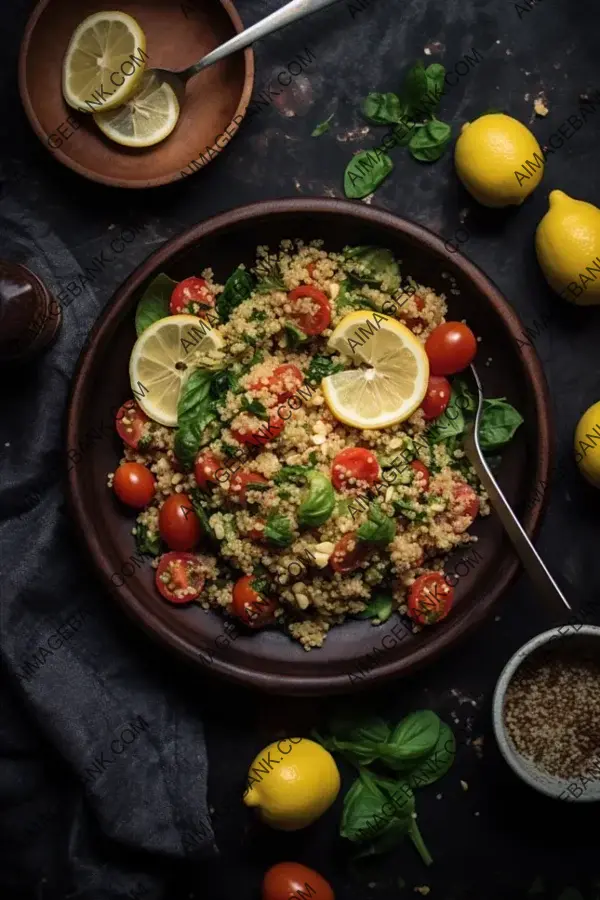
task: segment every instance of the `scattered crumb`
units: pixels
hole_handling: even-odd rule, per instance
[[[8,442],[7,442],[3,445],[6,447],[10,447],[10,443]]]
[[[508,48],[505,52],[506,55],[508,56],[512,55],[512,51],[509,49]]]
[[[531,95],[528,91],[524,96],[524,100],[527,101],[528,101],[531,99]]]
[[[476,754],[479,758],[482,758],[483,752],[484,737],[480,736],[472,741],[472,745],[475,750]]]
[[[468,783],[465,781],[461,780],[460,783],[462,790],[466,792],[468,789]]]
[[[501,616],[497,615],[494,619],[495,622],[497,622],[501,621]]]
[[[430,41],[424,49],[424,53],[428,56],[432,54],[437,54],[442,53],[445,49],[444,44],[439,41]]]
[[[464,208],[459,211],[459,221],[460,221],[462,225],[466,219],[469,212],[469,208]]]
[[[436,799],[438,800],[441,800],[443,796],[443,794],[439,793],[436,795]]]
[[[377,883],[375,882],[371,882],[367,884],[370,889],[373,889],[377,887]]]
[[[468,703],[475,707],[477,706],[477,702],[473,699],[467,695],[462,693],[457,689],[453,688],[450,692],[452,696],[459,700],[459,706]]]
[[[428,56],[432,55],[431,54],[431,50],[428,48],[430,47],[425,47],[424,50],[424,54]]]
[[[361,140],[364,136],[368,134],[370,130],[368,126],[364,126],[351,129],[344,133],[336,135],[336,140],[343,143]]]
[[[547,103],[547,99],[542,91],[534,100],[534,111],[537,116],[544,117],[548,115],[549,109]]]
[[[421,886],[415,886],[414,888],[414,892],[417,892],[424,896],[426,896],[430,893],[431,889],[429,886],[425,885]]]
[[[477,812],[474,812],[474,816],[477,817],[480,815],[479,811],[475,811]]]

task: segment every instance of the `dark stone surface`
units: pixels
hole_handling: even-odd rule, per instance
[[[336,6],[258,45],[255,97],[283,67],[309,47],[316,58],[283,97],[253,116],[215,162],[181,184],[142,193],[119,191],[86,182],[58,164],[33,135],[19,103],[15,78],[18,46],[28,11],[23,1],[4,11],[0,125],[6,194],[35,213],[41,227],[54,231],[84,268],[124,226],[144,227],[139,236],[99,274],[93,286],[99,304],[93,309],[76,300],[65,312],[63,329],[76,329],[83,341],[96,316],[131,269],[172,235],[215,213],[253,200],[302,195],[341,196],[343,170],[353,151],[377,144],[359,116],[359,101],[371,90],[397,90],[404,69],[432,45],[431,61],[441,60],[449,69],[475,47],[484,57],[443,99],[439,115],[457,130],[464,121],[495,106],[531,125],[542,144],[577,110],[579,95],[598,89],[597,4],[592,0],[542,0],[529,8],[511,2],[430,0],[356,0]],[[220,686],[198,675],[173,670],[164,677],[194,681],[207,730],[210,764],[209,788],[221,858],[209,881],[202,867],[181,868],[171,896],[255,900],[263,869],[280,859],[295,859],[319,869],[335,887],[337,900],[414,897],[413,886],[431,885],[431,898],[524,898],[537,876],[542,876],[548,897],[558,898],[567,885],[578,885],[585,900],[600,896],[597,810],[544,800],[520,784],[502,762],[491,735],[490,704],[494,684],[506,660],[525,640],[546,627],[545,613],[523,576],[477,635],[426,672],[350,703],[381,711],[393,721],[413,708],[432,707],[450,722],[454,712],[463,736],[452,774],[419,796],[420,825],[436,864],[426,872],[409,844],[371,862],[350,865],[337,833],[340,801],[314,828],[284,836],[252,825],[239,800],[250,760],[267,742],[286,733],[304,733],[338,703],[280,701]],[[600,572],[596,496],[582,481],[571,458],[572,433],[578,417],[600,394],[597,360],[598,310],[569,308],[546,288],[534,256],[533,235],[553,187],[600,206],[597,148],[600,137],[600,110],[549,159],[543,183],[522,208],[503,212],[483,211],[459,188],[450,153],[434,166],[419,165],[402,149],[392,151],[396,168],[371,203],[415,220],[451,240],[463,222],[470,234],[462,250],[497,283],[529,327],[551,313],[552,321],[534,338],[550,384],[556,421],[558,462],[565,459],[537,545],[575,606],[596,593]],[[248,24],[275,8],[278,3],[240,0],[240,13]],[[544,90],[550,115],[533,121],[533,98]],[[311,129],[333,112],[332,130],[316,140],[310,137]],[[483,758],[479,759],[469,741],[484,735]]]

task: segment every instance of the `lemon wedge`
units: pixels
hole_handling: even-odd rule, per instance
[[[158,79],[154,73],[144,72],[139,90],[117,109],[95,113],[94,120],[102,132],[110,139],[124,146],[140,148],[152,146],[165,139],[174,129],[179,117],[179,105],[176,94],[170,85]]]
[[[160,319],[143,331],[134,345],[130,359],[129,370],[131,385],[140,406],[151,419],[170,428],[177,425],[177,407],[182,387],[194,368],[191,359],[199,353],[208,357],[223,347],[223,340],[219,334],[207,321],[191,315],[181,314]]]
[[[146,49],[146,38],[144,32],[133,17],[121,11],[102,11],[89,16],[78,26],[71,38],[64,58],[62,76],[62,87],[64,98],[69,105],[83,112],[105,111],[121,105],[139,86],[145,69]]]
[[[404,421],[419,407],[426,393],[429,375],[429,362],[423,346],[408,328],[394,319],[371,310],[359,310],[348,315],[340,322],[329,339],[328,347],[351,359],[356,368],[325,377],[320,385],[332,414],[344,424],[361,429],[381,429]]]

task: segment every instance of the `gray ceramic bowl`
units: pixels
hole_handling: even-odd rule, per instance
[[[563,779],[552,776],[537,767],[517,750],[505,727],[504,716],[505,695],[509,684],[523,662],[542,646],[557,642],[572,642],[583,651],[592,651],[600,657],[600,627],[564,625],[539,634],[519,649],[508,662],[502,672],[495,688],[492,710],[495,735],[501,752],[507,762],[517,775],[530,786],[551,797],[567,801],[580,802],[600,801],[600,780],[591,781],[586,779],[582,782],[581,778]]]

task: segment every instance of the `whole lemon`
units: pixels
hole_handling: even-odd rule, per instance
[[[540,146],[532,133],[519,121],[503,113],[490,113],[482,116],[470,123],[464,124],[455,148],[455,163],[457,174],[465,187],[477,201],[486,206],[495,208],[521,204],[540,182],[544,169],[544,159]]]
[[[575,459],[582,474],[594,487],[600,487],[600,400],[588,408],[581,417],[575,429],[574,442]]]
[[[256,757],[249,770],[248,785],[243,798],[245,804],[250,807],[257,807],[264,822],[279,830],[290,831],[301,829],[318,819],[334,802],[340,789],[340,775],[333,756],[319,744],[306,738],[285,738],[264,748]]]
[[[548,284],[564,298],[578,305],[596,305],[600,303],[600,209],[589,203],[571,198],[562,191],[554,190],[549,195],[550,208],[538,225],[536,232],[536,251],[538,260]]]

